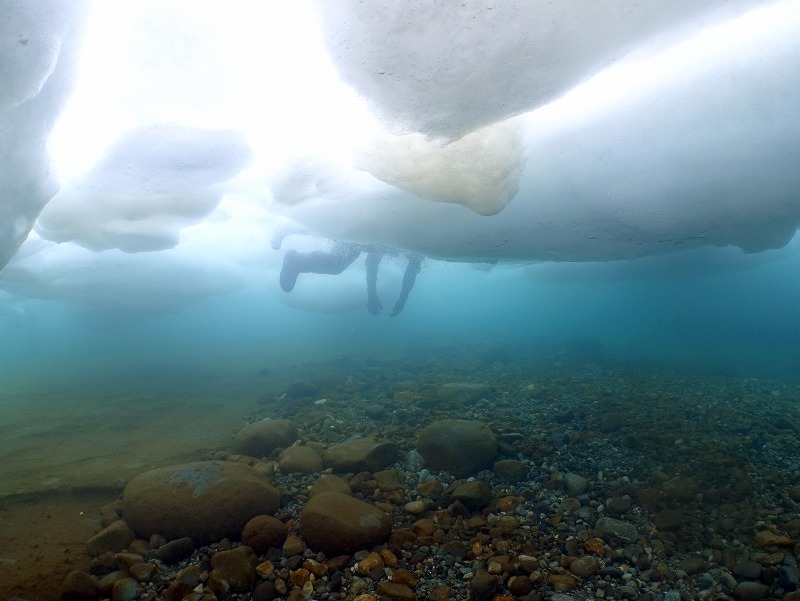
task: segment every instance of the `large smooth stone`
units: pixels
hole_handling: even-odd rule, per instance
[[[290,420],[272,419],[264,419],[244,426],[234,435],[233,446],[235,452],[241,454],[253,457],[267,457],[276,449],[290,447],[298,438],[298,430]]]
[[[496,436],[486,424],[472,420],[448,419],[433,422],[418,433],[417,450],[424,458],[429,469],[433,471],[447,471],[457,477],[463,477],[491,467],[497,454],[498,442]]]
[[[350,554],[360,550],[367,550],[386,541],[391,533],[391,521],[388,515],[374,506],[342,493],[328,492],[315,495],[306,504],[300,514],[299,523],[300,534],[312,550],[324,552],[328,557]]]
[[[125,488],[123,494],[123,515],[130,527],[141,537],[148,538],[156,532],[170,539],[189,537],[197,544],[215,542],[225,537],[237,539],[245,524],[256,515],[274,513],[280,505],[280,492],[251,467],[234,462],[206,461],[160,468],[135,476]]]
[[[359,439],[346,441],[332,446],[324,452],[323,458],[326,466],[331,467],[336,471],[345,472],[358,472],[363,471],[376,472],[388,466],[397,458],[398,448],[396,443],[371,437],[365,437]]]

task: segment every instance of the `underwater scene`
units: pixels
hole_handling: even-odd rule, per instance
[[[0,3],[0,384],[0,601],[585,601],[800,601],[800,138],[800,4],[795,0],[558,1],[236,0],[34,1]]]

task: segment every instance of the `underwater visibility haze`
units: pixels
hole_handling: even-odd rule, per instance
[[[67,2],[36,0],[0,3],[0,462],[0,597],[55,600],[73,568],[103,577],[84,544],[100,527],[100,508],[112,502],[132,478],[146,470],[183,462],[228,458],[232,437],[246,422],[268,418],[294,420],[296,439],[320,452],[353,437],[392,438],[401,477],[417,478],[421,468],[410,455],[421,427],[441,418],[469,417],[491,424],[503,458],[530,466],[528,477],[485,504],[484,519],[510,494],[545,516],[547,502],[530,491],[559,490],[558,470],[595,482],[578,491],[568,478],[560,497],[576,497],[597,537],[569,531],[609,569],[626,561],[623,535],[610,542],[595,524],[605,485],[590,457],[612,457],[628,482],[607,494],[640,502],[643,514],[615,513],[641,527],[649,512],[684,510],[684,528],[658,527],[672,556],[722,552],[703,569],[712,584],[682,576],[657,589],[633,556],[634,578],[571,572],[584,585],[562,589],[546,570],[520,589],[496,572],[495,592],[533,600],[538,592],[667,599],[671,590],[711,598],[786,598],[800,585],[796,556],[785,540],[754,547],[784,554],[779,561],[747,556],[776,576],[743,577],[716,541],[683,541],[692,510],[677,495],[652,506],[630,488],[640,469],[677,477],[680,466],[728,452],[750,457],[740,470],[775,471],[794,487],[800,464],[791,440],[800,388],[800,89],[800,5],[797,0],[609,1],[593,7],[578,0],[415,3],[377,0]],[[608,425],[610,417],[658,409],[679,432],[657,466],[659,438],[648,451],[649,412],[632,432]],[[489,598],[463,570],[453,584],[443,571],[427,584],[418,569],[417,598]],[[798,493],[740,520],[784,533]],[[351,598],[383,589],[352,583],[335,590],[298,586],[308,598]],[[487,386],[475,399],[440,402],[439,386],[463,382]],[[706,420],[732,428],[711,452],[696,441]],[[293,525],[305,485],[290,480],[280,484],[295,495],[278,517]],[[141,576],[131,598],[161,599],[166,587]],[[533,553],[520,533],[494,548],[498,556]],[[388,544],[403,566],[425,562],[392,537]],[[45,512],[62,525],[45,545],[36,527]],[[410,498],[365,495],[366,500],[405,508]],[[499,486],[505,476],[456,472]],[[753,503],[767,502],[752,473]],[[455,512],[425,495],[427,509]],[[695,482],[691,499],[714,496]],[[309,397],[292,393],[301,382],[313,387]],[[601,552],[587,542],[597,538],[612,546]],[[477,551],[459,561],[492,561]],[[618,583],[636,589],[612,596]]]

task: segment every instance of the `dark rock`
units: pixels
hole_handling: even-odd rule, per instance
[[[742,578],[752,579],[756,579],[761,575],[762,566],[757,562],[749,560],[744,560],[735,564],[732,570],[733,574]]]
[[[705,569],[705,563],[700,557],[689,557],[679,561],[678,567],[689,575],[697,574],[701,572]]]
[[[453,402],[458,403],[473,404],[483,398],[491,398],[491,389],[486,384],[464,383],[449,383],[441,386],[436,392],[435,399],[438,402]]]
[[[497,438],[487,425],[479,421],[455,419],[434,421],[418,433],[417,449],[424,458],[429,468],[434,471],[447,471],[457,477],[467,476],[492,466],[498,447]]]
[[[602,538],[615,537],[627,542],[632,542],[638,539],[638,533],[635,526],[627,522],[607,517],[604,517],[597,520],[595,527],[595,536]]]
[[[347,441],[331,446],[323,455],[325,465],[341,472],[359,472],[364,471],[373,472],[378,471],[389,465],[396,459],[398,452],[398,446],[394,442],[368,437]]]
[[[470,599],[473,601],[487,601],[491,599],[497,587],[497,578],[484,569],[478,569],[469,583]]]
[[[473,480],[460,485],[453,490],[452,495],[453,499],[462,502],[465,506],[475,508],[481,508],[488,504],[492,498],[492,493],[490,488],[485,482],[477,480]]]
[[[778,574],[778,580],[781,587],[786,591],[794,591],[798,589],[798,585],[800,585],[800,569],[794,565],[785,565],[780,567]]]
[[[192,539],[188,537],[182,537],[166,543],[158,548],[157,555],[158,559],[164,563],[169,565],[190,557],[194,550],[194,543]]]
[[[507,483],[513,483],[527,480],[529,472],[529,466],[524,462],[516,460],[501,460],[494,463],[494,474],[500,482]]]
[[[291,446],[298,438],[298,430],[291,421],[279,419],[265,419],[244,426],[234,435],[233,444],[234,452],[254,457],[265,457],[270,455],[274,450]]]
[[[745,581],[737,584],[732,594],[737,601],[757,601],[768,597],[771,595],[771,591],[770,587],[758,582]]]
[[[299,523],[300,534],[310,547],[329,556],[351,554],[359,550],[366,550],[387,540],[391,532],[391,520],[383,511],[367,503],[341,493],[329,492],[314,495],[307,503],[300,514]]]
[[[114,584],[112,590],[112,601],[132,601],[136,600],[138,583],[134,578],[128,577],[117,580]]]
[[[657,513],[654,519],[654,524],[657,530],[664,532],[675,532],[681,529],[683,525],[683,517],[681,513],[674,510],[666,509]]]
[[[317,396],[321,393],[319,386],[311,382],[303,380],[292,382],[288,387],[286,393],[286,397],[293,400],[308,400]]]
[[[125,521],[117,520],[89,539],[87,545],[90,555],[97,557],[107,552],[117,553],[127,548],[135,539],[135,534]]]
[[[381,405],[376,404],[372,404],[367,406],[365,410],[365,414],[371,419],[375,420],[379,420],[384,418],[386,414],[386,409]]]
[[[189,565],[178,573],[163,595],[164,601],[180,601],[194,589],[199,583],[201,573],[200,568],[194,565]]]
[[[161,468],[141,474],[130,481],[123,492],[124,515],[132,528],[144,537],[157,532],[171,538],[189,537],[199,544],[214,542],[226,537],[237,538],[244,525],[255,515],[273,513],[280,505],[281,493],[266,481],[261,474],[246,465],[230,462],[206,461]]]
[[[261,554],[265,553],[272,548],[281,548],[286,540],[288,532],[287,525],[274,517],[266,515],[261,515],[253,518],[247,522],[243,529],[241,537],[243,544],[252,548],[256,553]]]
[[[89,574],[80,570],[74,570],[68,574],[61,586],[60,597],[62,601],[96,601],[99,597],[99,589],[96,580]]]
[[[129,574],[121,570],[116,570],[104,576],[99,580],[98,585],[99,592],[102,599],[111,598],[114,584],[120,579],[127,578]]]
[[[252,601],[274,601],[278,596],[278,594],[273,583],[268,580],[257,585],[253,591],[252,596]]]

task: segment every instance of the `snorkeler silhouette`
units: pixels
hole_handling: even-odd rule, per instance
[[[328,251],[299,252],[291,248],[285,252],[279,280],[281,288],[287,293],[292,291],[300,273],[313,273],[335,275],[340,274],[358,258],[362,253],[366,252],[367,309],[375,316],[383,309],[377,294],[377,286],[378,266],[385,255],[396,256],[400,251],[386,247],[374,245],[361,245],[349,242],[335,241],[332,248]],[[404,274],[400,293],[389,316],[395,316],[402,312],[421,267],[423,257],[415,253],[405,253],[408,261]],[[287,234],[281,231],[273,240],[272,247],[278,250]]]

